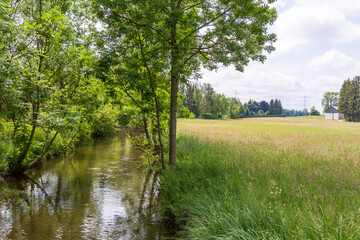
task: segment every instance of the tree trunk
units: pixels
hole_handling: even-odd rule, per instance
[[[170,55],[171,53],[171,101],[170,112],[169,135],[169,142],[170,146],[169,153],[169,166],[176,166],[176,123],[177,109],[178,101],[177,103],[178,95],[178,88],[180,75],[179,68],[178,63],[179,65],[179,48],[177,44],[177,20],[173,18],[171,25],[171,45],[172,49]],[[174,2],[172,11],[176,12],[177,5],[175,0]]]
[[[32,144],[35,133],[36,127],[36,122],[38,118],[39,105],[38,103],[34,103],[33,105],[32,120],[32,131],[31,131],[29,139],[22,152],[18,158],[16,164],[12,167],[11,172],[12,174],[16,174],[22,172],[23,172],[23,167],[22,163],[25,159],[30,148]]]
[[[143,121],[145,134],[148,141],[151,146],[151,140],[150,135],[148,129],[147,119],[144,113],[143,116]]]
[[[178,90],[179,78],[178,74],[176,70],[173,70],[171,76],[171,105],[170,112],[169,141],[170,145],[169,156],[169,165],[172,166],[176,165],[176,126],[177,106]]]
[[[160,114],[159,106],[158,101],[156,96],[156,92],[154,92],[155,96],[156,110],[157,126],[158,134],[159,144],[161,160],[162,165],[162,169],[165,169],[165,162],[164,151],[162,139],[161,132]]]
[[[48,151],[56,138],[58,134],[58,133],[57,131],[49,143],[46,148],[40,155],[41,156],[39,156],[28,165],[28,168],[30,168],[34,166],[39,163],[42,158]]]
[[[24,159],[25,160],[28,153],[32,144],[34,138],[36,127],[36,123],[38,119],[38,116],[40,107],[40,103],[36,98],[32,103],[32,131],[31,131],[29,139],[23,150],[19,156],[16,163],[15,164],[12,168],[11,171],[12,174],[18,174],[23,172],[27,169],[26,168],[23,164]],[[39,18],[38,22],[41,23],[42,21],[42,0],[39,0],[38,4]],[[41,31],[37,30],[38,35],[37,42],[37,49],[40,53],[41,51],[41,41],[40,32]],[[38,72],[40,76],[42,69],[42,62],[43,58],[42,54],[39,54]],[[38,97],[39,92],[39,88],[38,86],[34,89],[35,91],[35,96]],[[41,77],[38,78],[40,83]]]

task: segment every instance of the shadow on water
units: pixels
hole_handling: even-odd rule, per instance
[[[77,148],[72,157],[48,161],[38,168],[24,175],[8,178],[4,181],[0,181],[0,194],[2,203],[0,207],[0,239],[150,239],[165,239],[173,236],[173,231],[165,226],[161,220],[161,213],[158,198],[159,179],[155,171],[144,175],[138,167],[141,162],[138,150],[132,147],[128,139],[123,134],[115,137],[98,139],[92,143]]]

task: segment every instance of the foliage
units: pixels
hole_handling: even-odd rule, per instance
[[[244,104],[245,109],[247,109],[248,110],[246,115],[245,116],[248,114],[249,115],[255,115],[259,110],[260,109],[259,102],[255,101],[250,99],[247,103]]]
[[[294,117],[301,116],[305,116],[309,115],[309,113],[307,109],[300,110],[296,110],[292,109],[291,110],[287,109],[283,109],[283,110],[282,114],[286,116]]]
[[[275,34],[269,34],[266,28],[276,20],[276,10],[270,7],[271,1],[202,1],[196,4],[192,0],[180,1],[168,1],[158,0],[149,2],[145,1],[136,1],[92,0],[92,7],[93,11],[106,28],[104,34],[107,41],[103,42],[105,49],[110,49],[116,59],[121,59],[119,67],[129,70],[143,80],[136,86],[137,90],[152,87],[157,88],[170,89],[169,145],[169,165],[176,165],[176,122],[178,103],[178,90],[180,82],[186,82],[190,76],[196,75],[200,68],[200,64],[209,69],[216,69],[219,65],[228,66],[232,64],[241,72],[250,60],[265,62],[265,52],[271,52],[275,49],[272,45],[276,38]],[[128,82],[134,79],[134,74],[127,77]],[[162,128],[158,124],[158,129]]]
[[[283,110],[281,100],[275,99],[276,100],[271,99],[269,103],[265,101],[258,102],[253,100],[249,100],[248,102],[244,104],[244,106],[246,110],[245,112],[245,116],[265,115],[269,116],[274,115],[281,115]]]
[[[265,101],[261,101],[259,105],[261,111],[262,110],[264,113],[269,111],[269,103]]]
[[[221,94],[216,93],[211,85],[206,83],[202,84],[198,83],[190,83],[186,84],[183,84],[180,89],[180,93],[182,94],[183,98],[179,106],[180,108],[184,107],[188,108],[190,112],[194,113],[196,118],[201,118],[210,119],[223,118],[229,115],[229,108],[231,103],[230,99]]]
[[[179,117],[180,118],[184,118],[191,119],[195,118],[195,117],[194,113],[190,112],[190,111],[187,107],[183,107],[178,111]]]
[[[214,114],[208,113],[204,113],[200,115],[200,118],[203,119],[217,119],[217,116],[212,115]]]
[[[233,119],[237,119],[245,115],[245,109],[241,102],[235,98],[231,98],[230,101],[229,108],[230,118]]]
[[[98,109],[94,116],[94,118],[92,122],[92,135],[96,137],[100,137],[109,136],[114,134],[116,130],[116,119],[119,113],[111,104],[107,104]]]
[[[270,104],[265,101],[258,102],[253,100],[250,100],[243,105],[237,98],[228,98],[221,94],[216,93],[210,84],[191,83],[182,86],[180,90],[182,97],[180,107],[186,107],[194,114],[196,118],[210,119],[223,118],[237,119],[242,117],[255,116],[281,116],[282,112],[282,105],[281,100],[275,99],[270,101]]]
[[[340,112],[344,114],[345,119],[348,121],[355,122],[359,122],[360,120],[360,76],[356,76],[351,80],[349,79],[345,81],[344,82],[342,86],[340,91],[339,104],[339,108]]]
[[[223,94],[219,94],[215,92],[211,85],[206,83],[202,84],[198,83],[189,83],[181,87],[180,91],[183,96],[180,106],[186,107],[194,114],[196,118],[213,119],[219,118],[223,118],[229,115],[229,112],[232,107],[230,99],[225,97]]]
[[[360,237],[358,204],[360,204],[358,188],[360,181],[360,169],[356,162],[360,155],[357,149],[360,137],[357,125],[338,122],[326,122],[312,119],[294,118],[265,119],[247,119],[228,121],[181,120],[179,126],[180,133],[178,153],[179,163],[178,167],[165,172],[161,176],[162,185],[161,187],[162,205],[167,216],[174,218],[181,228],[181,239],[355,239]]]
[[[105,99],[103,86],[91,73],[95,61],[94,54],[87,43],[85,28],[86,23],[78,10],[78,3],[67,1],[25,0],[27,1],[9,1],[6,10],[6,24],[1,23],[0,29],[3,33],[0,43],[0,121],[5,123],[7,127],[7,134],[1,138],[6,139],[11,143],[11,152],[0,160],[6,165],[5,169],[12,174],[22,173],[30,167],[39,163],[50,154],[54,154],[67,149],[72,145],[81,129],[85,125],[92,119],[92,114],[102,103]],[[62,144],[58,144],[61,139]]]
[[[320,116],[320,112],[315,109],[315,106],[313,106],[310,111],[310,115],[313,116]]]
[[[332,106],[338,106],[339,98],[339,92],[327,92],[325,93],[324,94],[321,103],[323,107],[323,112]]]

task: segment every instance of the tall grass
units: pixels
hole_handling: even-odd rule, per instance
[[[234,121],[185,120],[180,122],[180,136],[178,140],[178,167],[162,173],[162,199],[165,213],[176,220],[183,227],[181,237],[185,239],[360,239],[360,150],[360,125],[347,123],[295,118],[297,119],[253,119]]]

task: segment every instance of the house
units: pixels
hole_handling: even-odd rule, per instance
[[[339,112],[339,110],[338,106],[331,106],[331,107],[325,110],[325,119],[331,120],[335,120],[344,119],[344,118],[343,114]]]

